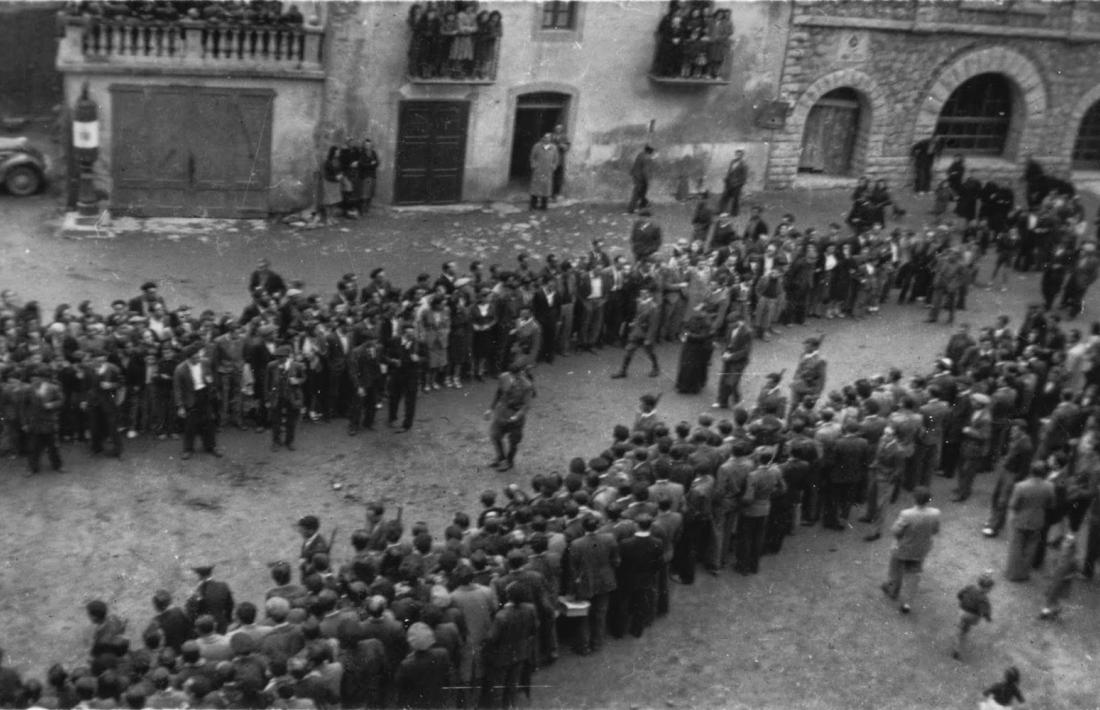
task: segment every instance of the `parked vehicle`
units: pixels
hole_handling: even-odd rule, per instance
[[[9,193],[15,196],[28,196],[36,193],[45,185],[49,168],[49,161],[41,151],[33,146],[26,137],[0,137],[0,181],[6,188]]]

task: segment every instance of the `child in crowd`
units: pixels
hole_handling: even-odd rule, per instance
[[[961,611],[958,624],[952,652],[952,657],[958,660],[961,656],[962,649],[970,630],[984,619],[991,622],[991,605],[988,595],[994,584],[992,571],[985,571],[979,577],[976,584],[971,584],[966,586],[958,592],[957,597]]]

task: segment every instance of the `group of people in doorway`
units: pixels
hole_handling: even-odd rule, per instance
[[[374,195],[380,160],[371,140],[365,137],[358,141],[348,136],[343,147],[330,146],[322,164],[320,184],[321,188],[318,200],[318,217],[325,223],[333,216],[329,211],[338,209],[342,216],[349,219],[357,219],[369,211]]]

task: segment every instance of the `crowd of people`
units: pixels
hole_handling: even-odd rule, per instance
[[[631,425],[616,425],[607,444],[569,462],[566,474],[535,474],[527,491],[517,484],[481,495],[481,511],[456,513],[441,534],[420,521],[408,526],[379,504],[368,504],[366,525],[350,535],[351,549],[339,563],[315,516],[299,519],[298,584],[289,561],[271,565],[272,586],[261,603],[238,602],[208,564],[194,565],[198,585],[181,606],[170,589],[153,593],[151,621],[138,633],[99,599],[88,603],[87,659],[73,668],[50,667],[45,683],[0,669],[0,707],[263,708],[513,706],[520,692],[531,693],[533,672],[558,659],[559,637],[581,656],[599,651],[608,637],[640,636],[671,607],[674,585],[693,585],[697,571],[757,574],[763,555],[780,553],[786,536],[817,524],[841,532],[854,528],[854,506],[861,506],[867,541],[878,540],[902,491],[911,491],[916,505],[899,512],[888,530],[894,538],[883,592],[909,614],[942,512],[929,506],[934,476],[957,479],[956,501],[967,500],[977,473],[995,471],[986,537],[1012,530],[1003,576],[1018,583],[1043,564],[1048,542],[1059,546],[1040,617],[1056,618],[1082,558],[1076,538],[1088,519],[1083,575],[1092,577],[1100,539],[1100,518],[1095,511],[1100,473],[1100,322],[1087,335],[1063,329],[1059,317],[1035,304],[1014,330],[1005,316],[973,337],[964,325],[950,337],[933,371],[906,378],[896,369],[827,391],[821,340],[809,337],[788,388],[772,373],[754,401],[738,402],[728,418],[664,422],[658,396],[644,395]],[[972,628],[991,614],[992,573],[984,573],[959,593],[961,617],[950,651],[961,659]]]
[[[502,16],[499,11],[477,10],[477,2],[426,2],[413,4],[410,8],[407,21],[410,34],[408,57],[410,75],[424,79],[491,79],[495,77],[497,48],[502,36]]]
[[[1083,574],[1092,576],[1100,542],[1096,503],[1100,325],[1086,333],[1066,328],[1096,275],[1095,239],[1085,232],[1079,203],[1056,185],[983,242],[981,231],[944,224],[925,234],[885,231],[886,215],[818,233],[786,214],[773,232],[757,206],[735,227],[728,194],[716,212],[705,197],[692,215],[693,238],[666,247],[653,215],[641,213],[631,233],[632,262],[595,241],[581,254],[547,255],[538,268],[522,253],[510,269],[473,262],[463,274],[453,261],[402,289],[376,267],[364,284],[347,272],[328,297],[280,275],[263,259],[247,281],[250,301],[239,315],[168,307],[153,281],[101,313],[88,301],[47,311],[7,290],[0,294],[0,450],[26,455],[34,473],[44,452],[55,469],[63,467],[58,442],[90,441],[92,451],[121,455],[128,437],[183,438],[186,457],[201,437],[204,449],[218,456],[217,432],[232,427],[270,430],[273,448],[294,448],[297,423],[344,419],[351,436],[372,428],[379,408],[398,433],[414,427],[418,395],[499,376],[506,407],[493,434],[500,468],[511,468],[536,367],[562,356],[609,347],[623,347],[622,378],[638,348],[648,353],[652,377],[661,374],[654,344],[681,342],[678,390],[700,392],[718,350],[717,414],[689,422],[662,422],[659,395],[645,395],[632,426],[617,426],[607,447],[589,459],[573,458],[565,475],[536,475],[528,492],[513,484],[475,516],[459,512],[440,538],[418,522],[408,530],[373,507],[370,525],[352,535],[353,558],[338,566],[316,520],[304,519],[300,585],[291,584],[289,564],[272,568],[275,587],[262,606],[234,603],[206,565],[195,568],[202,581],[184,609],[173,607],[171,591],[155,593],[156,621],[133,642],[104,602],[88,604],[95,631],[87,665],[71,672],[51,668],[47,688],[0,673],[0,706],[83,707],[287,707],[379,705],[510,704],[536,668],[555,659],[559,624],[582,655],[600,649],[606,635],[641,634],[670,604],[670,581],[690,586],[698,569],[757,574],[764,554],[781,552],[785,537],[807,525],[848,531],[857,505],[870,542],[879,538],[903,490],[916,500],[889,530],[897,540],[884,590],[908,614],[938,520],[927,493],[937,473],[956,480],[955,500],[966,501],[980,472],[997,473],[986,537],[1012,531],[1005,576],[1019,582],[1044,561],[1051,529],[1060,530],[1054,582],[1043,601],[1043,618],[1057,617],[1080,558],[1075,537],[1089,520]],[[767,340],[777,323],[872,314],[896,287],[901,302],[924,299],[932,317],[963,306],[986,247],[997,248],[997,268],[1041,268],[1044,302],[1030,308],[1017,329],[1006,316],[974,336],[961,324],[932,371],[907,379],[896,369],[828,390],[822,337],[809,337],[787,385],[782,372],[770,374],[755,401],[739,391],[756,340]],[[959,599],[965,613],[954,650],[989,609],[985,580]],[[518,383],[519,409],[508,402],[511,383]]]
[[[657,31],[657,50],[652,69],[657,76],[687,79],[719,79],[729,56],[734,29],[730,17],[730,9],[715,9],[711,0],[693,0],[683,3],[674,1],[660,21]]]
[[[306,20],[295,4],[288,5],[278,0],[217,0],[121,1],[81,0],[68,3],[65,9],[66,14],[77,17],[84,17],[94,21],[115,22],[141,21],[146,22],[171,23],[179,21],[204,22],[212,26],[225,25],[254,27],[277,26],[302,26]]]

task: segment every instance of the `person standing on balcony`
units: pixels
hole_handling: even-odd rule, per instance
[[[730,19],[729,10],[718,10],[711,16],[706,33],[710,39],[708,50],[708,60],[707,69],[712,79],[718,79],[720,75],[725,60],[729,53],[734,29]]]
[[[530,166],[532,173],[530,191],[531,198],[530,209],[536,209],[547,210],[548,201],[553,191],[553,175],[560,162],[560,153],[553,140],[553,134],[547,132],[539,142],[534,145],[530,154]]]
[[[565,160],[566,154],[571,146],[567,133],[563,124],[557,124],[552,135],[552,141],[558,150],[559,158],[558,164],[553,173],[553,185],[552,198],[555,202],[560,198],[564,182]]]

